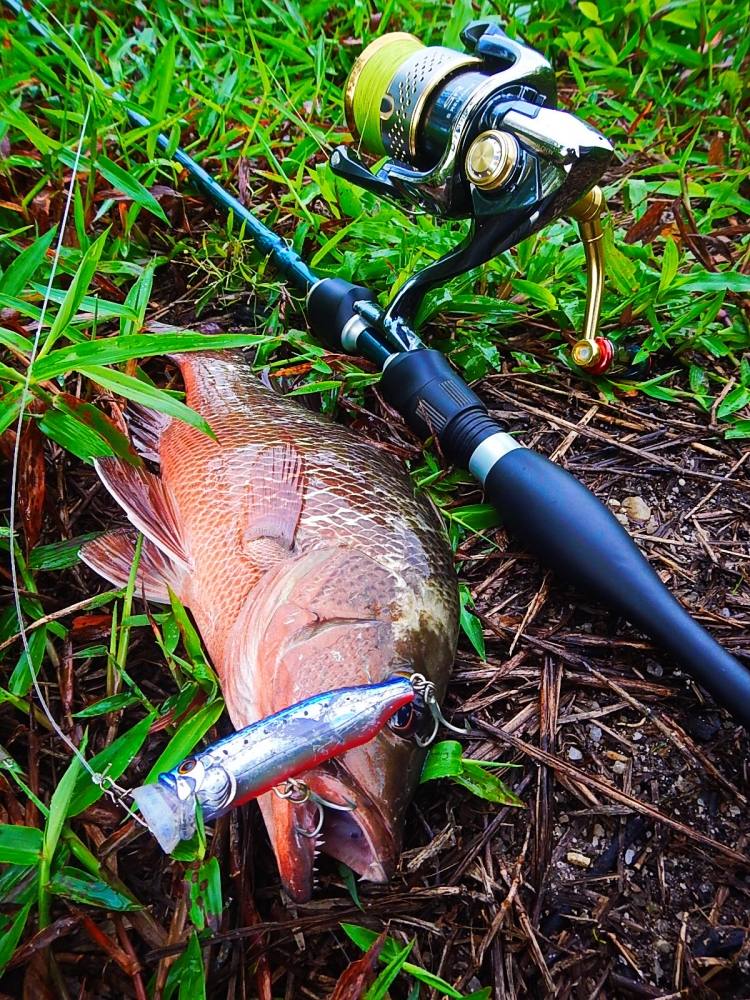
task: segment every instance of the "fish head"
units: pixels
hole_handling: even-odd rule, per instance
[[[222,687],[230,714],[237,729],[302,700],[333,689],[381,682],[398,674],[422,673],[435,682],[438,696],[442,696],[455,652],[457,610],[454,590],[447,586],[432,587],[432,581],[407,587],[389,570],[362,553],[351,549],[320,549],[307,554],[267,584],[262,594],[255,594],[237,622],[222,669]],[[297,802],[267,793],[259,801],[286,891],[298,902],[310,898],[317,853],[319,849],[346,864],[364,879],[383,883],[392,876],[400,853],[405,810],[417,785],[425,753],[402,727],[386,725],[373,739],[300,776],[323,806],[313,801]]]

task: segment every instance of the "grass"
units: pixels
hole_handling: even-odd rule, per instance
[[[15,425],[27,372],[31,395],[23,438],[21,536],[17,540],[23,611],[31,629],[28,656],[9,641],[0,693],[5,737],[30,719],[47,742],[49,723],[33,706],[32,673],[38,673],[68,733],[91,727],[93,764],[117,779],[145,754],[152,771],[177,761],[207,734],[222,711],[218,687],[189,620],[179,605],[149,618],[131,605],[132,593],[92,596],[81,609],[97,638],[82,644],[72,616],[51,617],[44,599],[74,567],[79,539],[42,529],[44,460],[60,474],[75,475],[96,456],[117,454],[137,462],[117,417],[116,399],[133,399],[201,425],[148,359],[168,351],[201,349],[207,336],[190,328],[250,301],[247,332],[211,334],[211,347],[253,346],[259,366],[301,372],[295,391],[315,395],[326,411],[344,414],[348,400],[360,403],[375,377],[352,360],[330,357],[308,337],[301,309],[255,250],[186,187],[172,163],[155,149],[155,129],[133,129],[88,67],[93,67],[288,238],[320,271],[367,283],[382,297],[457,240],[456,228],[404,214],[332,176],[325,156],[343,138],[341,86],[363,40],[385,30],[411,30],[428,43],[455,45],[464,22],[491,12],[556,63],[562,103],[597,126],[616,146],[619,162],[606,179],[608,274],[602,327],[615,341],[638,344],[654,368],[640,384],[596,383],[602,395],[640,394],[706,411],[726,438],[750,438],[748,129],[740,112],[747,97],[748,5],[725,0],[484,3],[349,3],[344,11],[325,2],[114,2],[108,5],[61,3],[37,11],[63,49],[62,55],[12,19],[0,21],[4,71],[0,83],[0,431]],[[112,914],[139,908],[145,901],[93,853],[77,816],[104,794],[53,739],[43,761],[20,741],[0,762],[14,805],[0,829],[0,898],[3,903],[0,967],[34,931],[82,905]],[[570,224],[560,221],[484,268],[431,295],[422,312],[423,327],[471,380],[501,370],[564,376],[570,335],[581,326],[584,302],[583,251]],[[412,473],[444,512],[455,548],[474,533],[491,533],[496,518],[484,505],[457,500],[464,477],[427,451],[412,462]],[[214,925],[221,907],[221,873],[197,851],[192,860],[190,920],[198,935]],[[81,133],[84,139],[69,219],[36,360],[27,371],[67,185]],[[193,934],[181,959],[158,985],[164,996],[201,996],[207,991],[199,937]],[[134,639],[153,632],[173,680],[167,697],[129,665]],[[66,706],[55,690],[74,638],[74,671],[106,670],[96,698]],[[389,941],[386,970],[418,995],[420,980],[408,946]],[[481,654],[485,643],[465,586],[462,619],[468,638]],[[10,606],[0,616],[0,644],[18,633],[16,613]],[[113,628],[109,647],[93,625],[97,615]],[[156,731],[164,734],[159,755],[151,748]],[[184,299],[175,313],[161,304]]]

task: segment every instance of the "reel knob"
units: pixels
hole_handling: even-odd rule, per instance
[[[466,155],[465,166],[467,177],[472,184],[484,191],[492,191],[502,187],[511,175],[518,159],[519,149],[516,139],[509,133],[497,130],[488,130],[477,136],[471,144]]]
[[[608,338],[596,337],[590,340],[582,339],[576,342],[571,349],[571,358],[576,365],[593,375],[600,375],[608,371],[615,359],[615,347]]]

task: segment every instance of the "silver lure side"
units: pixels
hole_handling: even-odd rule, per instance
[[[275,787],[283,782],[372,739],[398,710],[415,699],[415,688],[407,677],[396,676],[382,683],[337,689],[302,701],[236,732],[186,759],[170,771],[160,774],[156,783],[135,788],[132,795],[144,820],[164,851],[171,852],[181,840],[189,839],[195,833],[195,806],[200,803],[204,819],[211,820]]]

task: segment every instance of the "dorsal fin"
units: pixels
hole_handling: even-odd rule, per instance
[[[130,528],[120,528],[104,534],[82,546],[79,554],[82,561],[116,586],[124,587],[128,582],[135,553],[136,531]],[[158,603],[170,603],[168,587],[179,597],[184,574],[162,551],[145,538],[136,574],[136,595]]]
[[[136,468],[117,458],[107,457],[95,460],[95,467],[105,487],[123,508],[132,524],[156,545],[173,561],[185,569],[192,568],[183,544],[176,504],[170,489],[161,478],[142,468]]]
[[[134,402],[130,402],[125,411],[125,416],[133,445],[138,453],[142,457],[154,462],[160,463],[160,443],[162,435],[173,419],[165,414]]]

